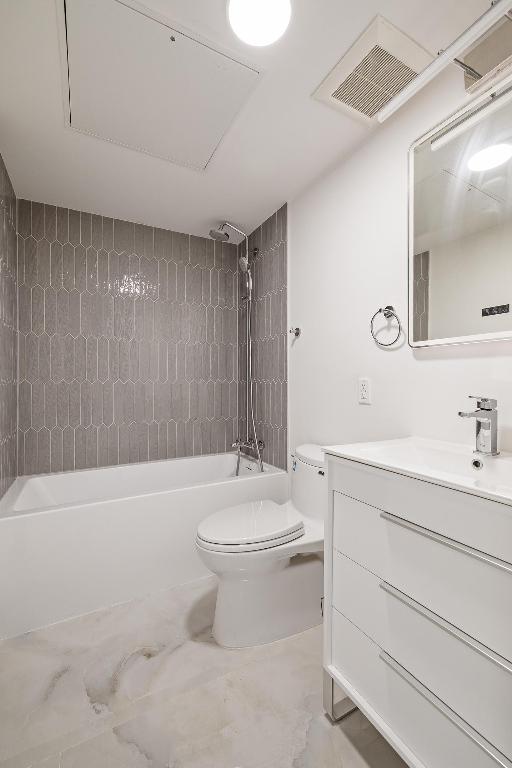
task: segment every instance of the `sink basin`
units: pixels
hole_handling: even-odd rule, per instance
[[[477,454],[469,446],[414,437],[400,439],[365,443],[330,446],[323,448],[327,454],[351,460],[414,477],[478,495],[512,505],[512,453],[502,453],[498,456],[494,457]],[[474,465],[479,462],[480,467]]]

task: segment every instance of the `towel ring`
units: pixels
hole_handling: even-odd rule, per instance
[[[389,305],[384,308],[379,308],[372,318],[370,325],[370,332],[376,344],[382,347],[390,347],[396,343],[402,334],[402,326],[399,318],[395,311],[393,306]],[[398,325],[398,332],[396,337],[392,341],[385,343],[379,341],[374,332],[374,322],[376,318],[381,312],[387,320],[394,317]]]

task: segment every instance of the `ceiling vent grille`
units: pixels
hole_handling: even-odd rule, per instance
[[[376,45],[363,59],[355,69],[332,94],[333,98],[360,112],[369,118],[373,118],[382,107],[394,96],[413,80],[417,73],[386,50]]]
[[[373,121],[378,112],[396,95],[415,78],[418,73],[431,62],[433,57],[415,42],[380,16],[378,16],[338,63],[314,94],[315,98],[334,107],[366,121]]]

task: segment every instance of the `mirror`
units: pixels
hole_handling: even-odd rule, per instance
[[[480,97],[465,109],[413,145],[410,154],[409,264],[409,341],[412,347],[512,338],[512,88]]]

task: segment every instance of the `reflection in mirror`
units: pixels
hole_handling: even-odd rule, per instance
[[[492,95],[476,108],[469,109],[462,117],[415,145],[411,151],[412,189],[410,255],[410,325],[413,345],[512,337],[512,172],[512,89],[497,97]]]

